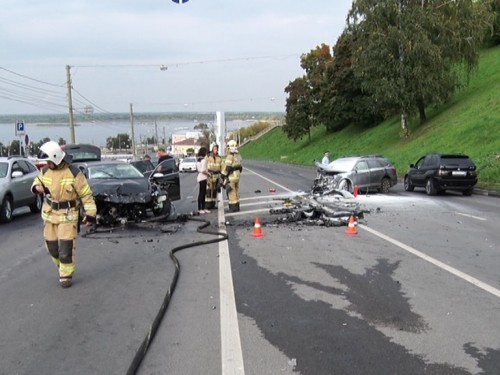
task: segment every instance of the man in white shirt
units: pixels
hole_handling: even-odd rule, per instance
[[[322,165],[325,166],[329,164],[330,163],[329,158],[329,151],[325,151],[324,154],[322,161]]]

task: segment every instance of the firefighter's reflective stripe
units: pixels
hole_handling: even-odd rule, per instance
[[[207,159],[207,169],[210,171],[220,172],[222,165],[222,157],[218,156],[220,155],[215,156],[213,155],[209,155]]]
[[[79,211],[73,208],[68,210],[64,209],[58,210],[52,210],[49,205],[49,208],[47,211],[44,204],[41,215],[44,221],[49,221],[55,224],[63,223],[78,222],[79,218]]]
[[[238,182],[240,179],[240,171],[234,168],[240,167],[242,164],[242,160],[240,155],[236,153],[232,154],[229,154],[226,158],[224,162],[224,167],[222,173],[225,176],[227,176],[230,182]],[[231,173],[229,173],[229,168],[230,170],[232,166],[233,169]]]

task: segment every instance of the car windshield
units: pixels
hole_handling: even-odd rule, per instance
[[[7,176],[8,164],[9,163],[2,163],[4,162],[0,163],[0,178],[5,178]]]
[[[129,164],[108,164],[104,165],[94,165],[88,167],[88,179],[108,179],[112,178],[117,179],[142,178],[145,178],[139,170],[133,166]]]
[[[340,172],[345,172],[352,171],[357,161],[357,159],[347,158],[340,158],[342,159],[337,159],[331,162],[328,166],[328,170],[332,170]]]

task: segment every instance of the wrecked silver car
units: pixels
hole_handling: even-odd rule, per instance
[[[156,216],[168,217],[172,208],[171,201],[180,199],[179,177],[177,173],[167,174],[161,173],[155,170],[148,179],[139,170],[129,163],[117,161],[110,162],[96,162],[85,164],[80,166],[87,178],[92,190],[97,206],[97,224],[112,225],[118,222],[123,224],[129,221],[137,222],[147,219],[150,213]]]
[[[376,190],[382,193],[388,193],[390,188],[397,184],[397,176],[396,169],[388,159],[379,155],[369,155],[367,156],[350,156],[338,158],[327,165],[323,165],[319,162],[314,162],[317,168],[318,174],[313,186],[313,192],[317,192],[335,189],[353,192],[356,185],[360,191]]]

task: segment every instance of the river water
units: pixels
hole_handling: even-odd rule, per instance
[[[131,126],[130,121],[116,120],[118,121],[98,121],[80,122],[75,124],[75,139],[76,143],[88,143],[100,146],[105,146],[107,137],[115,137],[119,134],[127,133],[131,136]],[[154,137],[156,132],[159,139],[170,139],[173,133],[192,131],[199,122],[195,121],[182,120],[156,121],[156,131],[154,122],[134,122],[134,132],[136,143]],[[28,134],[30,141],[36,143],[46,137],[56,141],[62,138],[68,143],[70,143],[70,129],[68,124],[46,123],[29,123],[25,122],[25,132]],[[15,134],[15,123],[0,123],[0,142],[5,145],[9,144],[15,139],[19,139]],[[254,123],[243,120],[226,121],[227,134],[241,127],[251,126]]]

